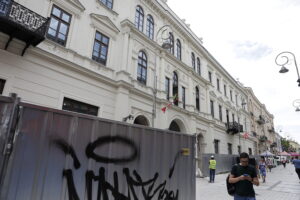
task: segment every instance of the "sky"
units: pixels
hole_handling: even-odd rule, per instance
[[[190,24],[190,28],[199,38],[203,38],[203,45],[226,70],[230,73],[232,77],[241,82],[244,86],[251,87],[261,103],[265,104],[268,111],[274,115],[274,124],[275,130],[284,137],[295,140],[300,144],[300,112],[295,112],[294,101],[300,98],[300,88],[296,82],[298,78],[294,61],[300,63],[300,0],[194,0],[168,0],[167,4],[181,19],[185,19],[187,24]],[[281,67],[275,64],[275,60],[276,56],[283,51],[289,51],[295,54],[295,59],[291,58],[287,66],[290,72],[283,74],[278,73]],[[283,62],[286,60],[277,60]]]

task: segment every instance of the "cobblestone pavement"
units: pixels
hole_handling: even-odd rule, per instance
[[[262,183],[262,181],[260,178],[260,185],[254,187],[256,194],[256,200],[300,200],[300,184],[297,175],[295,171],[294,165],[288,163],[284,169],[282,165],[272,169],[272,172],[267,172],[266,183]],[[227,194],[226,183],[226,178],[228,174],[221,174],[216,176],[215,183],[208,183],[209,178],[197,178],[196,183],[196,200],[233,200],[233,198]]]

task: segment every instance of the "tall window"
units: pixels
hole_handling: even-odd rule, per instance
[[[150,15],[148,15],[147,18],[146,30],[146,34],[149,38],[153,40],[154,34],[154,21],[152,16]]]
[[[241,147],[242,146],[238,145],[238,154],[241,154]]]
[[[208,74],[209,76],[209,82],[212,83],[212,74],[209,70]]]
[[[137,76],[137,80],[141,83],[145,84],[146,86],[147,74],[147,59],[146,54],[142,51],[140,51],[138,55],[138,61]]]
[[[53,6],[50,18],[50,22],[47,34],[47,37],[52,40],[62,45],[65,45],[67,40],[67,37],[71,19],[71,15],[56,6]]]
[[[100,32],[96,32],[94,44],[93,51],[92,59],[98,62],[104,64],[102,65],[106,65],[108,49],[109,42],[109,38],[101,33]]]
[[[226,121],[228,125],[229,123],[229,110],[226,109]]]
[[[220,81],[217,77],[217,90],[220,91]]]
[[[3,94],[4,87],[6,82],[6,80],[0,79],[0,94]]]
[[[232,153],[232,144],[230,143],[228,143],[228,154],[231,155]]]
[[[210,108],[212,117],[214,118],[214,103],[211,99],[210,101]]]
[[[113,1],[111,0],[100,0],[100,2],[101,2],[107,7],[110,9],[112,9]]]
[[[182,101],[183,107],[185,110],[186,104],[185,97],[186,99],[185,94],[185,87],[182,87]]]
[[[144,12],[142,8],[140,7],[142,6],[137,6],[136,8],[135,21],[135,25],[138,29],[139,31],[143,31],[144,16]]]
[[[253,149],[249,148],[248,147],[249,155],[252,155],[252,150]]]
[[[236,106],[238,106],[238,95],[235,95]]]
[[[230,90],[230,100],[233,101],[232,94],[232,90]]]
[[[199,89],[200,88],[196,87],[196,108],[199,112],[200,108],[200,101],[198,100],[200,100],[199,96],[200,98]]]
[[[176,72],[174,72],[173,75],[173,103],[178,106],[178,97],[179,99],[178,94],[178,77]]]
[[[169,100],[170,98],[169,94],[170,96],[170,80],[167,76],[165,79],[165,85],[166,99]]]
[[[170,31],[169,36],[169,43],[171,47],[170,47],[168,51],[172,54],[174,54],[174,37],[172,33]]]
[[[219,140],[215,139],[214,142],[214,146],[215,154],[219,154]]]
[[[219,105],[219,120],[222,121],[223,121],[222,116],[222,107],[223,106]]]
[[[199,58],[197,58],[197,72],[200,76],[201,74],[201,63]]]
[[[88,104],[81,102],[68,98],[64,98],[63,103],[62,109],[64,110],[68,110],[69,111],[81,113],[90,115],[97,116],[98,114],[99,107]]]
[[[224,94],[227,98],[227,87],[224,83]]]
[[[177,39],[176,42],[176,56],[180,61],[181,59],[181,43],[179,39]]]
[[[191,54],[191,60],[193,69],[196,70],[195,65],[195,56],[193,52]]]
[[[236,121],[235,120],[235,116],[236,115],[232,114],[232,122]]]

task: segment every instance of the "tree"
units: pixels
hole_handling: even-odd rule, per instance
[[[288,152],[292,147],[290,144],[289,140],[288,140],[285,138],[281,138],[281,143],[282,149],[283,151],[287,151]]]

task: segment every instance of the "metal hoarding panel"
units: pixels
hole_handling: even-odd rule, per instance
[[[94,200],[98,199],[109,200],[150,199],[173,200],[195,200],[195,168],[194,151],[195,137],[189,135],[176,133],[142,126],[137,126],[119,122],[101,119],[78,114],[33,106],[25,105],[23,109],[19,131],[6,180],[8,191],[2,191],[2,197],[8,200],[63,200],[67,199]]]

